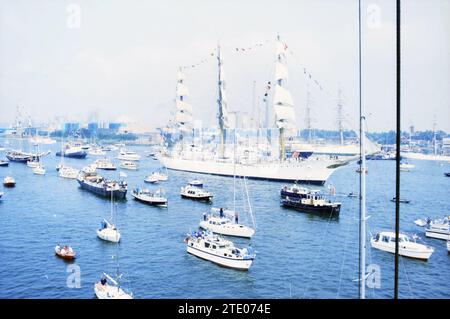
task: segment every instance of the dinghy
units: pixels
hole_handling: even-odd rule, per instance
[[[59,257],[67,260],[71,260],[75,259],[76,255],[75,251],[70,246],[66,245],[63,246],[58,244],[55,248],[55,254]]]
[[[9,176],[5,177],[3,181],[3,185],[6,187],[14,187],[16,183],[15,179],[13,177]]]

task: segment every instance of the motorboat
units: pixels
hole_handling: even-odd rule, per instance
[[[9,166],[9,161],[0,160],[0,167],[5,167]]]
[[[119,152],[118,157],[116,157],[120,160],[129,161],[139,161],[141,158],[142,157],[135,152],[123,149],[122,148]]]
[[[281,199],[282,206],[295,209],[303,212],[323,214],[334,214],[336,215],[340,213],[341,203],[337,202],[332,202],[323,198],[321,195],[314,193],[308,195],[304,198],[294,198],[286,197]]]
[[[423,219],[418,219],[414,221],[415,224],[420,227],[424,227],[428,224],[427,220]]]
[[[201,188],[203,187],[203,181],[199,180],[192,180],[188,182],[188,185]]]
[[[400,203],[404,203],[409,204],[410,202],[410,200],[406,199],[400,199],[399,201]],[[391,200],[391,202],[396,202],[396,197],[393,197]]]
[[[58,176],[63,178],[72,179],[77,179],[77,178],[79,174],[79,170],[73,168],[68,166],[61,166],[58,171]]]
[[[416,166],[414,165],[409,163],[405,161],[405,162],[400,163],[400,170],[402,171],[409,172]]]
[[[187,244],[187,252],[202,259],[207,260],[222,266],[240,270],[248,270],[251,266],[256,256],[256,254],[250,246],[246,248],[238,248],[230,241],[224,239],[218,235],[214,235],[210,232],[195,232],[193,233],[189,233],[185,239],[185,243]]]
[[[14,187],[16,183],[15,179],[11,176],[6,176],[3,181],[3,185],[6,187]]]
[[[105,151],[100,148],[91,148],[90,150],[89,148],[88,154],[92,156],[104,156],[106,155]]]
[[[120,241],[121,235],[119,231],[116,227],[116,226],[110,223],[105,219],[104,219],[101,224],[101,229],[100,227],[97,231],[97,236],[101,239],[106,241],[115,242],[117,242],[116,243]]]
[[[137,188],[133,190],[131,195],[137,200],[148,204],[156,206],[167,207],[168,203],[168,202],[167,198],[163,195],[164,191],[160,189],[154,192],[149,191],[151,190],[145,189],[141,189]]]
[[[283,187],[280,192],[280,196],[283,198],[287,197],[292,198],[306,198],[308,194],[314,194],[320,192],[317,190],[311,190],[307,188],[295,184],[291,186],[283,186]]]
[[[102,158],[95,161],[93,165],[98,169],[105,170],[116,170],[117,168],[114,164],[113,162],[106,158]]]
[[[44,166],[43,165],[39,165],[32,169],[33,173],[33,174],[38,175],[45,175],[46,171]]]
[[[187,185],[189,186],[182,187],[180,193],[183,198],[185,198],[203,201],[208,201],[212,200],[213,196],[211,193],[201,188],[195,186]]]
[[[114,279],[110,276],[108,274],[104,273],[100,281],[94,284],[94,290],[95,294],[98,299],[133,299],[132,293],[128,293],[123,290],[119,284],[119,280],[121,276],[116,276],[119,278]]]
[[[411,258],[421,259],[424,260],[428,260],[434,251],[434,248],[416,242],[416,239],[400,232],[399,237],[399,255]],[[377,249],[391,253],[395,253],[396,235],[394,232],[379,232],[374,236],[370,239],[371,245],[373,248]]]
[[[159,179],[153,174],[152,174],[148,176],[144,179],[144,182],[149,183],[155,184],[159,182]]]
[[[168,179],[168,175],[161,172],[154,172],[152,175],[158,179],[158,181],[167,181]]]
[[[32,159],[32,160],[27,161],[27,166],[31,168],[35,168],[39,166],[40,164],[39,160]]]
[[[229,236],[242,237],[246,238],[250,238],[254,235],[255,231],[254,229],[245,225],[239,223],[238,217],[238,213],[234,211],[230,210],[225,210],[221,209],[213,208],[209,214],[203,213],[203,219],[199,222],[199,227],[203,229],[208,230],[214,233]]]
[[[353,192],[351,192],[346,196],[350,198],[355,198],[359,196],[355,193]]]
[[[73,249],[73,248],[67,245],[65,245],[63,246],[58,244],[55,248],[55,254],[59,257],[67,260],[71,260],[75,259],[76,255],[76,253]]]
[[[441,219],[431,220],[429,218],[427,225],[428,225],[425,231],[425,235],[432,238],[439,239],[447,240],[450,239],[450,216],[447,216]]]
[[[137,163],[136,163],[132,161],[123,161],[121,162],[120,163],[120,167],[123,169],[134,170],[138,170],[139,167],[138,167]]]

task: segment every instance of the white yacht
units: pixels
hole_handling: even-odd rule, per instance
[[[189,186],[182,187],[180,193],[183,198],[195,199],[196,200],[204,200],[208,201],[212,200],[213,196],[211,193],[201,188],[188,185]]]
[[[120,163],[120,167],[124,169],[133,170],[138,170],[138,164],[132,161],[123,161]]]
[[[106,154],[106,152],[99,147],[97,148],[93,148],[89,149],[88,154],[94,156],[105,156]]]
[[[447,216],[442,219],[432,220],[428,220],[427,227],[425,231],[426,236],[431,238],[447,240],[450,239],[450,216]]]
[[[104,273],[100,281],[94,285],[94,290],[96,295],[98,299],[133,299],[132,293],[128,293],[123,290],[119,284],[119,280],[121,276],[116,276],[119,278],[115,279],[108,275],[109,274]]]
[[[153,173],[152,175],[147,176],[144,180],[144,182],[149,183],[155,184],[159,182],[159,180],[156,175],[155,177]]]
[[[188,182],[188,185],[196,187],[201,187],[199,188],[203,187],[203,181],[199,180],[192,180]]]
[[[129,161],[139,161],[141,158],[142,157],[135,152],[124,149],[121,149],[119,152],[118,157],[116,157],[120,160]]]
[[[62,165],[64,166],[60,166],[58,173],[59,177],[63,178],[72,179],[77,179],[79,172],[79,170],[73,168],[68,166]]]
[[[116,170],[117,168],[112,161],[111,161],[107,158],[103,158],[101,159],[97,159],[94,163],[93,165],[98,169],[105,170]]]
[[[32,169],[33,173],[33,174],[38,175],[45,175],[46,171],[44,166],[41,164]]]
[[[119,231],[114,224],[110,224],[105,218],[101,224],[101,228],[97,230],[97,236],[101,239],[106,241],[115,242],[117,242],[116,243],[120,241],[121,235]]]
[[[214,233],[229,236],[242,237],[246,238],[250,238],[254,235],[255,231],[254,229],[245,225],[239,223],[238,218],[237,212],[229,210],[220,210],[214,207],[209,214],[204,214],[202,219],[199,224],[199,227],[203,229],[208,230]]]
[[[252,264],[256,255],[251,247],[243,248],[236,248],[233,243],[218,236],[210,233],[200,232],[196,232],[187,235],[185,241],[187,245],[187,252],[195,256],[212,262],[222,266],[240,270],[248,270]]]
[[[167,207],[168,203],[167,199],[164,195],[164,190],[160,189],[154,192],[149,191],[151,190],[145,189],[141,189],[137,188],[132,191],[132,196],[137,200],[151,205],[163,207]]]
[[[434,250],[433,248],[416,242],[415,239],[410,237],[405,234],[400,233],[399,238],[399,254],[406,257],[420,259],[424,260],[428,260],[432,254]],[[392,253],[395,253],[395,244],[396,236],[394,232],[380,232],[371,238],[370,242],[372,247],[381,250]]]

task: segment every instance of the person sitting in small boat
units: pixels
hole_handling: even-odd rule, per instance
[[[107,223],[104,221],[101,222],[101,227],[102,229],[106,229],[107,227]]]
[[[103,275],[100,281],[103,286],[106,285],[107,281],[107,278],[104,276]]]

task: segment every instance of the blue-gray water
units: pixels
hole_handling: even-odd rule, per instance
[[[166,189],[169,200],[169,209],[152,207],[135,201],[128,194],[128,200],[117,204],[117,223],[123,237],[118,249],[121,270],[124,274],[125,286],[131,289],[137,298],[358,298],[358,222],[359,207],[357,198],[347,198],[345,194],[358,191],[359,176],[355,173],[356,163],[335,171],[326,186],[333,183],[338,195],[333,198],[343,203],[339,219],[331,219],[284,209],[279,206],[279,193],[282,183],[250,180],[248,184],[258,231],[251,241],[258,254],[248,273],[227,269],[187,254],[183,240],[187,231],[196,229],[202,214],[209,205],[180,198],[179,190],[189,179],[200,178],[205,182],[205,187],[215,194],[213,207],[231,206],[233,197],[233,178],[169,171],[169,180],[158,185]],[[102,218],[110,216],[110,202],[91,193],[80,189],[76,181],[58,178],[55,166],[61,160],[54,155],[60,144],[42,146],[42,150],[52,149],[53,153],[44,159],[47,170],[46,176],[37,176],[24,164],[10,163],[9,167],[0,167],[0,179],[11,173],[18,183],[14,189],[1,189],[5,194],[0,203],[0,298],[94,298],[93,286],[103,272],[115,273],[114,245],[97,239],[95,232]],[[400,258],[400,298],[450,298],[450,255],[446,252],[445,241],[425,238],[422,229],[414,225],[414,219],[427,216],[438,218],[450,212],[450,179],[442,174],[450,169],[450,164],[430,161],[414,161],[415,169],[411,172],[402,173],[402,195],[413,202],[401,205],[401,231],[420,234],[426,243],[434,247],[435,251],[428,262]],[[368,232],[394,229],[395,204],[389,201],[395,195],[395,161],[369,161],[367,181]],[[367,289],[368,298],[389,298],[393,296],[394,255],[367,247],[367,263],[381,266],[381,289]],[[54,256],[55,243],[70,243],[79,254],[75,262],[81,269],[81,288],[68,288],[66,283],[68,263]],[[143,178],[159,167],[158,162],[144,156],[137,171],[126,171],[130,189],[144,186]],[[80,168],[95,160],[92,156],[86,160],[66,159],[68,165]],[[242,181],[237,181],[238,204],[242,205]],[[118,172],[99,172],[104,175],[118,176]],[[132,148],[144,155],[145,147]],[[248,244],[248,240],[240,239],[236,243]],[[241,212],[241,220],[245,220],[247,215]]]

